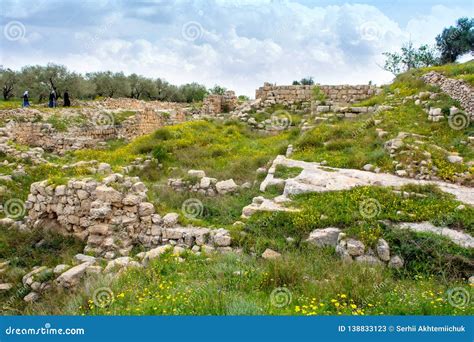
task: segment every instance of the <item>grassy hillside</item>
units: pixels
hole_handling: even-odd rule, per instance
[[[273,314],[277,315],[362,314],[426,314],[437,315],[474,314],[473,306],[458,308],[447,301],[447,290],[466,286],[466,278],[474,273],[474,251],[461,248],[439,236],[392,230],[385,222],[417,222],[426,221],[474,234],[474,207],[457,210],[461,202],[433,187],[406,187],[402,190],[423,195],[405,198],[384,187],[363,187],[342,191],[294,196],[292,205],[301,210],[296,213],[261,213],[238,225],[242,209],[260,194],[270,199],[279,193],[277,188],[262,194],[258,189],[263,176],[256,173],[256,168],[265,167],[278,155],[284,154],[289,143],[296,147],[292,158],[309,161],[326,161],[328,166],[359,169],[369,163],[385,172],[395,173],[397,163],[408,163],[429,153],[441,179],[452,182],[458,172],[473,173],[474,150],[466,143],[473,130],[452,130],[445,121],[429,122],[425,111],[411,99],[404,98],[425,91],[439,91],[419,80],[418,75],[434,69],[450,77],[457,77],[474,84],[474,60],[464,64],[417,70],[401,75],[380,94],[356,105],[386,104],[393,107],[379,113],[361,115],[356,119],[324,122],[303,133],[297,126],[302,114],[291,113],[298,118],[290,129],[273,134],[254,132],[246,125],[233,121],[196,121],[163,128],[130,142],[110,141],[107,150],[80,150],[61,157],[49,157],[51,163],[39,166],[25,164],[26,175],[11,181],[0,180],[7,190],[2,199],[14,196],[26,200],[30,183],[47,178],[54,183],[65,183],[69,178],[86,176],[101,178],[82,167],[63,170],[64,165],[86,160],[109,163],[117,173],[138,158],[153,157],[153,161],[142,170],[133,172],[149,187],[148,197],[159,213],[180,212],[183,201],[191,197],[203,201],[203,215],[195,219],[180,218],[182,224],[211,227],[224,227],[231,230],[236,246],[242,249],[242,254],[196,256],[190,252],[179,257],[167,253],[143,269],[130,269],[115,277],[91,275],[86,285],[73,292],[55,292],[28,306],[17,298],[5,312],[34,314],[203,315]],[[343,263],[331,248],[316,248],[305,241],[310,231],[324,227],[338,227],[372,247],[380,236],[388,241],[393,252],[405,258],[405,268],[400,270]],[[14,235],[9,231],[0,229],[0,259],[16,260],[10,279],[21,279],[21,274],[38,264],[51,266],[69,261],[83,246],[75,240],[45,237],[47,248],[34,249],[40,239],[37,232]],[[237,194],[208,197],[195,193],[175,192],[166,185],[168,178],[186,177],[188,169],[203,169],[208,176],[222,180],[232,178],[239,184],[250,182],[249,188],[240,190]],[[401,131],[421,135],[416,154],[407,159],[393,160],[383,145],[386,141],[397,136]],[[381,214],[372,220],[360,217],[359,202],[367,197],[376,199],[382,206]],[[94,289],[103,286],[111,287],[115,302],[104,308],[97,308],[91,299]],[[432,105],[445,109],[459,104],[441,93]],[[279,260],[263,260],[260,256],[267,247],[283,254]],[[446,162],[446,153],[457,153],[465,159],[463,164],[454,164]],[[275,305],[275,295],[282,290],[286,305]],[[298,170],[279,169],[280,176],[296,176]],[[13,167],[1,165],[0,173],[12,173]],[[5,292],[0,298],[7,301],[13,294]],[[383,138],[378,135],[376,128],[388,132]]]

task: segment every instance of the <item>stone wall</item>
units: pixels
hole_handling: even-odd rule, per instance
[[[34,122],[11,122],[7,125],[9,133],[9,137],[19,144],[42,148],[47,151],[63,154],[67,151],[88,148],[96,148],[104,145],[107,140],[119,138],[124,138],[128,140],[150,133],[165,125],[170,125],[187,120],[185,114],[179,111],[171,112],[146,108],[129,118],[120,125],[115,126],[109,125],[104,126],[89,124],[83,127],[72,127],[66,132],[58,132],[50,123]]]
[[[225,112],[229,112],[235,109],[237,105],[237,98],[234,91],[226,91],[223,95],[213,94],[206,97],[203,102],[202,113],[206,115],[214,115]]]
[[[148,188],[136,177],[127,177],[120,174],[110,174],[102,182],[89,178],[77,180],[73,179],[64,185],[51,185],[46,181],[32,183],[26,206],[28,210],[27,224],[33,228],[40,229],[49,229],[67,235],[72,235],[86,242],[85,252],[90,253],[110,259],[120,255],[128,255],[133,246],[138,244],[148,247],[155,247],[162,244],[183,244],[189,247],[206,245],[208,249],[228,248],[231,243],[230,235],[226,230],[222,229],[213,230],[204,228],[186,228],[177,226],[178,222],[178,214],[170,213],[162,217],[156,213],[153,204],[147,201],[146,193]]]
[[[103,142],[117,137],[117,130],[113,127],[105,127],[95,126],[80,128],[74,128],[67,132],[58,132],[51,124],[45,123],[19,122],[9,125],[11,138],[16,142],[20,144],[29,146],[40,147],[47,151],[62,154],[67,151],[95,147],[100,146]]]
[[[434,71],[432,71],[422,76],[422,79],[427,83],[432,85],[439,86],[441,90],[447,94],[452,98],[459,101],[461,105],[464,109],[471,117],[471,121],[474,121],[474,89],[468,84],[461,80],[454,79],[448,78],[441,74]]]
[[[271,104],[279,103],[280,104],[291,104],[297,102],[311,101],[313,97],[313,88],[318,86],[323,93],[325,94],[326,100],[332,103],[344,104],[357,102],[368,98],[376,94],[380,90],[376,86],[370,85],[316,85],[312,86],[308,85],[286,85],[279,86],[268,83],[265,83],[263,87],[258,88],[256,91],[256,99],[262,99],[262,101]]]
[[[129,110],[140,111],[149,108],[156,110],[177,111],[183,111],[189,105],[185,103],[168,102],[160,101],[148,101],[126,98],[106,98],[99,101],[84,101],[80,102],[80,106],[99,109],[120,110]]]

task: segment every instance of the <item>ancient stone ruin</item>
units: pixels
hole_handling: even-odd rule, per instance
[[[127,256],[134,245],[140,244],[148,248],[156,247],[163,244],[182,245],[187,248],[201,249],[225,251],[231,244],[231,239],[228,231],[221,229],[211,229],[195,227],[178,227],[178,214],[170,213],[162,217],[156,213],[153,204],[147,201],[146,193],[148,188],[136,177],[125,177],[120,174],[111,174],[100,182],[90,178],[69,180],[67,184],[61,185],[54,185],[44,181],[32,184],[27,202],[28,213],[27,224],[36,229],[50,229],[66,235],[72,235],[86,242],[85,252],[111,259],[118,255]]]
[[[465,82],[461,80],[450,78],[448,78],[441,74],[434,71],[432,71],[422,76],[422,79],[427,83],[434,85],[439,86],[441,90],[447,94],[452,98],[459,101],[461,105],[464,109],[471,117],[471,121],[474,121],[474,95],[473,97],[474,89]]]
[[[114,113],[102,113],[103,118],[91,118],[90,122],[84,126],[78,127],[70,127],[66,132],[61,132],[54,128],[52,124],[43,122],[23,121],[10,121],[7,125],[8,137],[19,144],[36,147],[40,147],[47,151],[63,154],[67,151],[88,148],[104,146],[107,140],[122,138],[128,140],[147,134],[151,133],[157,129],[166,125],[172,125],[186,120],[185,113],[178,111],[157,110],[150,107],[145,107],[145,109],[138,112],[118,125],[114,124]]]
[[[256,99],[260,99],[264,102],[271,104],[283,104],[287,105],[299,102],[311,101],[313,98],[313,91],[316,86],[324,95],[328,102],[344,104],[357,102],[368,98],[376,94],[380,89],[373,85],[279,85],[279,86],[268,83],[264,83],[264,86],[257,89],[256,92]]]
[[[237,105],[237,98],[234,91],[228,90],[222,95],[216,94],[212,94],[206,97],[203,102],[202,114],[207,115],[215,115],[221,113],[226,113],[231,111],[235,109]]]

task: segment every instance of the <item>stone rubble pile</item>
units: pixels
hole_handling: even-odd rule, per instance
[[[394,159],[393,164],[395,167],[395,172],[396,176],[413,178],[423,180],[442,180],[438,175],[439,168],[433,162],[431,153],[421,147],[427,143],[424,136],[411,133],[400,132],[396,137],[385,142],[384,147],[390,154],[390,158]],[[460,184],[471,185],[474,181],[472,173],[468,170],[461,172],[455,172],[453,176],[453,181]],[[462,157],[451,152],[436,147],[437,150],[444,154],[447,161],[454,164],[456,163],[461,164],[464,162]],[[473,166],[472,162],[466,165]]]
[[[215,178],[207,177],[204,171],[200,170],[188,170],[188,179],[178,178],[172,178],[168,179],[168,186],[172,187],[175,191],[180,192],[186,191],[193,192],[197,192],[204,195],[211,196],[222,195],[237,192],[241,187],[246,188],[252,187],[250,183],[246,183],[240,186],[235,183],[233,179],[223,180],[225,181],[219,181]]]
[[[439,86],[441,90],[447,94],[452,98],[458,101],[470,117],[471,122],[474,121],[474,89],[470,85],[463,81],[457,79],[449,78],[441,74],[434,71],[431,71],[421,77],[424,82],[437,86]]]
[[[8,127],[0,127],[0,153],[3,153],[5,155],[22,161],[29,160],[34,164],[42,164],[48,162],[43,158],[44,152],[43,148],[39,147],[29,148],[25,150],[24,149],[18,150],[14,145],[9,143],[11,136]]]
[[[382,238],[378,239],[375,249],[365,246],[363,242],[352,238],[348,238],[339,228],[327,227],[329,228],[317,229],[311,232],[307,241],[308,242],[319,247],[325,247],[327,246],[335,248],[336,253],[340,256],[343,261],[350,262],[354,261],[371,265],[388,265],[389,267],[398,269],[403,267],[403,259],[399,256],[395,255],[391,255],[388,243]]]

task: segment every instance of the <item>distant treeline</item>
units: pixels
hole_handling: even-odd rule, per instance
[[[70,71],[63,65],[49,64],[45,66],[27,66],[18,71],[11,70],[0,66],[0,81],[4,100],[8,100],[21,97],[25,90],[29,91],[30,99],[40,102],[48,98],[49,94],[53,89],[60,98],[67,89],[71,97],[78,99],[93,99],[99,97],[124,97],[147,100],[157,100],[179,102],[193,102],[202,101],[207,94],[212,93],[223,94],[226,89],[217,85],[210,89],[206,89],[204,85],[193,83],[177,86],[159,78],[149,78],[135,74],[126,76],[121,72],[113,72],[109,71],[89,73],[84,75]]]

